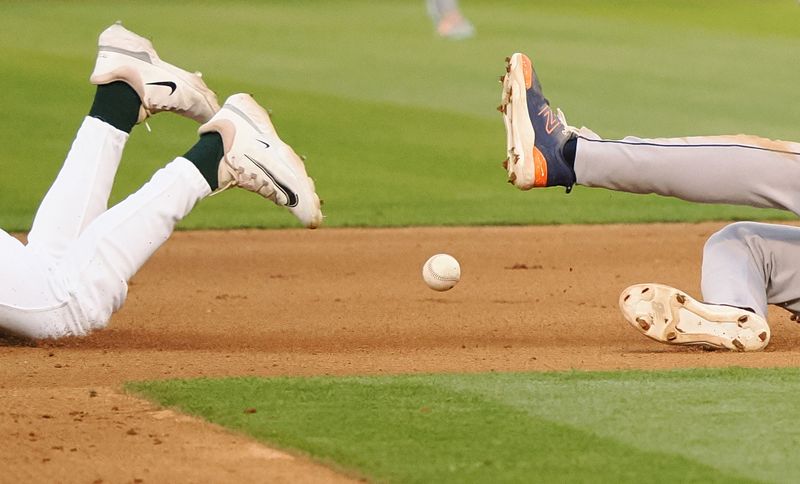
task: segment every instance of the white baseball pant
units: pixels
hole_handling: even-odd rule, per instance
[[[176,223],[188,214],[198,201],[210,193],[210,187],[198,170],[186,159],[179,157],[155,173],[149,182],[111,209],[107,209],[108,199],[128,134],[92,117],[85,117],[59,174],[39,207],[26,246],[0,229],[0,328],[24,336],[35,338],[54,338],[84,335],[107,324],[112,314],[122,306],[127,294],[127,282],[171,234]]]
[[[646,139],[627,137],[621,140],[605,140],[583,127],[579,132],[575,163],[577,184],[635,193],[653,193],[696,202],[737,204],[788,210],[800,216],[800,143],[777,141],[745,135],[703,137]],[[800,227],[750,222],[739,222],[727,226],[709,238],[704,247],[701,282],[703,298],[706,302],[750,308],[765,317],[768,304],[778,305],[796,314],[800,313]]]

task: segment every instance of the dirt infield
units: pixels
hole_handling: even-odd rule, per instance
[[[663,282],[699,295],[700,256],[705,239],[725,224],[709,224],[472,228],[345,229],[177,233],[132,281],[128,300],[107,329],[82,340],[31,343],[0,339],[0,435],[6,443],[0,447],[0,482],[62,481],[67,482],[258,482],[332,482],[349,480],[300,456],[280,452],[214,426],[161,409],[123,393],[120,385],[128,380],[234,375],[386,374],[390,373],[702,367],[709,366],[800,366],[800,329],[781,311],[771,313],[773,340],[765,353],[739,354],[666,347],[650,341],[626,325],[617,312],[617,296],[624,287],[635,282]],[[461,260],[462,282],[449,293],[434,293],[421,282],[420,265],[435,252],[449,252]]]

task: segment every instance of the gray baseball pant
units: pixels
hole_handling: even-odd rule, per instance
[[[604,140],[587,128],[579,130],[575,166],[577,184],[640,194],[653,193],[695,202],[736,204],[787,210],[800,216],[800,143],[777,141],[747,135],[646,139],[627,137],[621,140]],[[710,237],[704,247],[701,282],[703,298],[706,302],[750,308],[765,317],[768,303],[776,305],[800,315],[800,227],[750,222],[739,222],[727,226]]]

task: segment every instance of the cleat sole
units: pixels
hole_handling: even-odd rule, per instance
[[[506,142],[509,161],[505,166],[509,182],[522,190],[528,190],[536,186],[534,151],[535,133],[531,124],[528,112],[525,86],[526,80],[524,66],[526,57],[522,54],[517,53],[506,59],[506,69],[507,75],[502,76],[501,112],[503,116],[507,137]]]
[[[640,284],[629,287],[622,292],[619,299],[619,307],[628,323],[647,337],[656,341],[673,345],[698,346],[736,351],[756,351],[764,349],[770,341],[770,329],[765,319],[758,315],[739,308],[707,304],[697,301],[674,288],[659,284]]]

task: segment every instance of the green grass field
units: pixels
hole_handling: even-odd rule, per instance
[[[324,200],[328,226],[519,224],[766,218],[795,218],[782,212],[733,207],[692,205],[673,200],[583,188],[568,196],[559,188],[523,194],[506,185],[501,163],[505,150],[502,122],[496,108],[504,56],[519,50],[532,55],[550,100],[564,109],[573,124],[583,124],[608,137],[746,133],[794,140],[800,116],[792,107],[798,81],[791,54],[800,48],[796,26],[800,9],[790,0],[626,1],[506,2],[467,0],[463,6],[478,28],[477,39],[453,43],[434,37],[420,0],[401,1],[189,2],[4,2],[0,23],[0,85],[6,122],[0,126],[0,142],[5,148],[0,167],[6,181],[0,193],[0,227],[10,230],[28,229],[38,203],[56,173],[94,92],[87,80],[93,66],[97,34],[115,19],[153,39],[163,58],[200,71],[221,97],[247,90],[272,109],[280,134],[309,158],[308,165]],[[160,166],[186,150],[196,139],[194,123],[162,114],[151,121],[153,133],[138,127],[129,143],[113,197],[116,202],[143,183]],[[203,202],[181,227],[297,227],[291,216],[247,193],[229,193]]]
[[[159,402],[287,448],[297,449],[351,472],[387,482],[754,482],[758,481],[795,482],[800,478],[800,465],[796,458],[800,412],[794,397],[800,389],[800,371],[727,369],[660,372],[438,375],[384,377],[239,379],[133,383],[128,388]]]
[[[505,151],[502,121],[496,110],[504,56],[516,51],[527,52],[533,59],[550,100],[565,111],[573,124],[588,126],[606,137],[750,133],[773,138],[799,139],[800,113],[797,102],[800,9],[794,0],[611,0],[523,1],[463,0],[464,11],[477,26],[478,37],[460,43],[435,38],[421,1],[250,1],[152,2],[3,2],[0,18],[0,94],[5,117],[0,126],[2,188],[0,192],[0,228],[27,231],[39,201],[53,179],[94,94],[87,80],[93,66],[97,34],[115,20],[151,38],[164,59],[201,71],[220,97],[246,90],[271,109],[282,137],[304,155],[325,204],[328,226],[481,225],[771,219],[796,219],[792,214],[740,207],[696,205],[654,196],[634,196],[578,187],[570,196],[558,188],[523,194],[506,185],[501,163]],[[130,384],[130,390],[286,448],[297,449],[338,467],[373,479],[398,482],[555,482],[798,481],[798,370],[729,370],[714,371],[456,375],[346,378],[197,380]],[[139,126],[131,136],[111,201],[119,201],[196,140],[196,124],[163,114],[151,120],[152,134]],[[250,194],[235,192],[204,200],[181,228],[297,227],[291,215]]]

